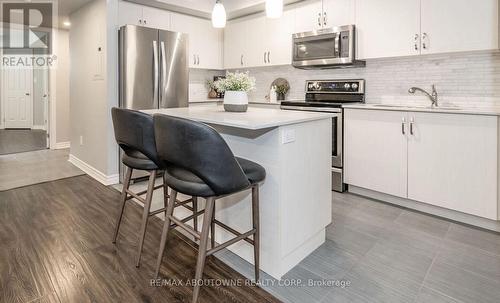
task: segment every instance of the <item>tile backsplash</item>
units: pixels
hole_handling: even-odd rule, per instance
[[[206,85],[206,80],[213,80],[213,77],[219,75],[224,75],[226,71],[214,70],[190,69],[189,86],[189,101],[200,101],[207,100],[209,91]]]
[[[273,80],[279,77],[283,77],[289,81],[291,86],[287,99],[293,100],[304,99],[305,80],[322,79],[365,79],[367,84],[366,89],[366,103],[419,103],[428,102],[425,96],[419,94],[413,95],[408,95],[408,89],[414,85],[429,90],[432,84],[436,85],[442,104],[450,103],[460,105],[479,107],[500,106],[500,52],[463,53],[430,55],[414,57],[380,59],[368,60],[365,68],[336,69],[324,70],[304,70],[296,69],[289,65],[243,69],[239,71],[249,71],[256,79],[256,90],[249,94],[251,101],[264,101]]]

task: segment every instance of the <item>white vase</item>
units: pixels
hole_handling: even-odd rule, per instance
[[[226,91],[224,97],[224,103],[223,101],[225,111],[232,112],[246,112],[248,108],[248,96],[246,92],[242,91]]]

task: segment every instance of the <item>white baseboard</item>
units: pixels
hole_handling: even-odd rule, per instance
[[[33,125],[32,129],[35,130],[46,130],[45,127],[45,125]]]
[[[68,161],[74,165],[99,182],[106,186],[113,185],[119,183],[119,176],[118,174],[110,175],[106,175],[101,172],[95,168],[83,161],[71,154],[69,155],[69,159]]]
[[[69,149],[70,147],[70,142],[59,142],[54,145],[56,146],[53,146],[53,149]]]

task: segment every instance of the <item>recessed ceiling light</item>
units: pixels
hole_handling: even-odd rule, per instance
[[[70,27],[71,26],[71,22],[67,21],[64,21],[63,24],[65,27]]]

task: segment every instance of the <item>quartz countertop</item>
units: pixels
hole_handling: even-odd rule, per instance
[[[351,104],[343,105],[343,108],[348,109],[382,110],[397,111],[423,112],[434,113],[462,114],[477,115],[481,115],[500,116],[500,107],[465,107],[449,105],[444,105],[432,108],[430,106],[416,105],[388,104],[374,104]]]
[[[210,124],[226,126],[244,129],[255,130],[279,127],[280,126],[302,123],[325,119],[329,119],[334,115],[327,113],[304,112],[294,111],[287,111],[278,109],[266,108],[257,108],[249,107],[247,112],[242,113],[226,112],[222,106],[196,106],[198,107],[177,108],[146,110],[142,111],[148,114],[161,114],[193,120]]]

